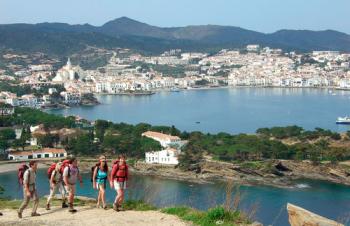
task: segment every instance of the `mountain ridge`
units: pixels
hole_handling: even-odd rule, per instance
[[[40,47],[52,45],[61,47],[60,53],[53,50],[53,54],[65,54],[66,51],[63,43],[71,43],[72,46],[80,46],[80,48],[89,45],[106,48],[120,47],[131,48],[152,53],[159,53],[169,48],[180,48],[186,51],[208,51],[217,50],[221,48],[241,48],[249,44],[257,44],[274,48],[280,48],[286,51],[292,51],[306,52],[314,50],[335,50],[339,51],[350,52],[350,35],[345,33],[329,29],[320,31],[282,29],[272,33],[264,33],[233,26],[209,25],[190,25],[183,27],[160,27],[154,26],[125,17],[122,17],[109,21],[100,26],[95,26],[88,24],[48,23],[48,22],[33,24],[20,23],[14,24],[6,24],[0,25],[0,48],[5,49],[13,49],[30,51],[31,47],[19,48],[26,39],[32,44],[33,49],[47,51],[47,49]],[[60,39],[54,38],[56,34]]]

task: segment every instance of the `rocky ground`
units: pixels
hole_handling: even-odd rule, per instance
[[[295,186],[294,180],[299,179],[308,179],[323,180],[341,184],[350,185],[350,179],[349,166],[341,165],[333,165],[329,163],[326,163],[315,165],[307,161],[300,162],[285,160],[276,160],[251,164],[239,164],[213,161],[214,160],[206,160],[198,165],[199,170],[195,171],[187,171],[185,172],[173,166],[155,165],[146,164],[142,162],[138,162],[134,167],[135,172],[140,174],[164,177],[174,179],[190,181],[200,183],[209,182],[215,180],[232,180],[237,183],[251,185],[267,185],[286,188]]]
[[[0,218],[0,225],[13,226],[38,226],[36,225],[45,226],[93,226],[100,225],[137,226],[141,225],[150,226],[161,226],[165,225],[174,226],[185,226],[190,224],[182,221],[175,216],[165,214],[158,211],[130,211],[116,212],[112,209],[106,210],[86,206],[84,207],[78,207],[78,212],[74,214],[68,213],[66,209],[57,208],[47,211],[43,209],[39,209],[38,212],[42,214],[40,217],[30,217],[30,210],[25,211],[22,219],[18,219],[16,210],[4,210],[2,211],[4,215]]]

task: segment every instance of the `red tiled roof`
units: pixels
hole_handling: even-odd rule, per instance
[[[177,140],[181,139],[177,136],[173,136],[157,132],[149,131],[142,133],[142,136],[145,136],[151,138],[157,138],[163,140]]]

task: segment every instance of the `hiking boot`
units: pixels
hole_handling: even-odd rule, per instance
[[[69,211],[70,213],[74,213],[77,212],[76,208],[75,210],[72,203],[70,203],[69,206]]]
[[[41,216],[40,214],[35,212],[36,213],[32,213],[31,215],[32,217]]]
[[[69,207],[66,203],[62,203],[62,208],[68,208]]]
[[[76,209],[72,208],[68,210],[70,211],[68,212],[72,213],[76,213],[78,211]]]
[[[18,218],[20,218],[21,220],[22,216],[22,213],[18,211],[17,214],[18,212]]]
[[[116,203],[113,203],[113,210],[118,211],[118,208]]]
[[[46,206],[46,210],[50,210],[50,204],[47,204]]]

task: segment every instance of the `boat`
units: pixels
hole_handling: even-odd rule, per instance
[[[180,92],[180,89],[175,87],[174,87],[169,90],[172,92]]]
[[[347,117],[338,117],[336,121],[336,124],[350,124],[350,117],[346,116]]]
[[[199,120],[198,122],[197,120],[196,124],[200,124]]]

